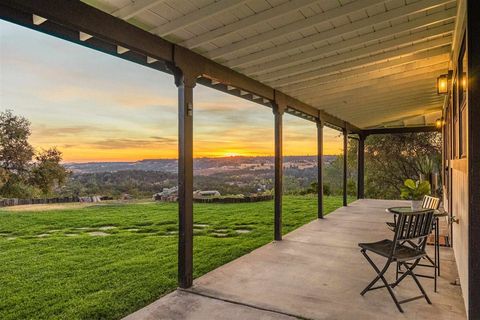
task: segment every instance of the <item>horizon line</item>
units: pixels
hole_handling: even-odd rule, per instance
[[[132,163],[146,161],[172,160],[178,160],[178,158],[147,158],[149,159],[129,160],[109,160],[87,161],[66,161],[61,163],[66,164],[78,164],[99,163],[122,163],[120,162],[128,163]],[[193,157],[193,159],[223,159],[244,158],[272,158],[276,156],[272,155],[259,155],[255,156],[241,155],[236,156],[211,156]],[[315,157],[318,155],[285,155],[282,157]],[[322,156],[335,156],[339,154],[325,154]]]

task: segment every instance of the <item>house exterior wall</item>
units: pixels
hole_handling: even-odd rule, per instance
[[[451,77],[449,84],[449,92],[445,101],[443,113],[445,124],[443,131],[444,136],[443,153],[444,175],[443,184],[445,206],[450,216],[456,222],[452,222],[452,240],[466,309],[470,319],[480,319],[480,308],[478,307],[480,295],[479,271],[480,241],[479,229],[480,215],[480,183],[476,182],[480,176],[480,113],[479,72],[480,68],[479,47],[476,43],[480,40],[480,6],[479,1],[471,0],[458,0],[458,10],[450,63]]]
[[[451,166],[452,178],[452,193],[451,197],[452,205],[452,215],[458,220],[459,224],[453,223],[453,233],[454,237],[453,242],[454,251],[463,295],[466,308],[468,305],[468,235],[468,185],[467,162],[464,158],[457,160],[453,160]]]

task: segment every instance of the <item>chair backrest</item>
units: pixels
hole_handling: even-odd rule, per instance
[[[434,218],[434,209],[430,210],[424,210],[416,212],[400,213],[398,216],[395,233],[395,240],[398,242],[403,242],[409,240],[418,240],[420,244],[423,241],[426,245],[426,239],[432,230]]]
[[[436,210],[439,208],[440,204],[440,198],[433,197],[431,196],[425,195],[422,202],[422,208],[427,209],[432,209]]]

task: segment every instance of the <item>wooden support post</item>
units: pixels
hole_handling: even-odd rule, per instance
[[[196,83],[196,78],[183,72],[180,69],[173,67],[175,82],[178,88],[178,128],[179,132],[178,141],[179,146],[178,153],[178,191],[179,225],[178,260],[178,285],[182,288],[188,288],[192,286],[193,278],[193,89]]]
[[[467,80],[468,137],[467,141],[468,145],[467,157],[468,165],[468,221],[459,223],[468,224],[468,309],[467,313],[469,319],[480,319],[480,219],[480,190],[479,186],[480,176],[480,130],[478,130],[480,123],[480,2],[477,0],[468,0],[467,5],[467,16],[466,47],[468,60],[467,75]]]
[[[341,131],[343,131],[343,206],[347,206],[347,164],[348,144],[348,132],[346,128],[345,128]]]
[[[282,240],[282,206],[283,184],[283,116],[286,106],[284,96],[279,93],[275,95],[275,99],[272,104],[273,107],[275,132],[275,182],[274,213],[274,239],[277,241]]]
[[[364,180],[365,166],[365,142],[366,136],[363,134],[359,134],[358,147],[358,155],[357,153],[358,159],[357,163],[358,169],[358,173],[357,178],[358,176],[357,187],[357,198],[362,200],[365,196],[364,191],[365,178]]]
[[[321,119],[318,119],[316,123],[317,127],[317,182],[318,188],[317,192],[318,202],[318,210],[317,214],[319,219],[323,219],[323,129],[324,125]]]

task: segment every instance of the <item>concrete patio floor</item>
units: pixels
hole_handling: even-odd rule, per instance
[[[370,291],[363,297],[358,293],[377,275],[361,254],[356,243],[375,241],[392,237],[392,233],[385,227],[385,221],[392,219],[391,214],[385,212],[385,208],[406,204],[401,201],[369,200],[358,200],[349,206],[338,209],[324,219],[311,222],[285,236],[283,241],[270,243],[195,280],[192,288],[188,291],[178,290],[161,298],[150,305],[130,315],[126,319],[291,319],[299,318],[314,319],[455,319],[466,319],[464,305],[460,287],[449,284],[458,277],[452,250],[448,248],[441,248],[441,276],[438,283],[438,293],[433,293],[433,280],[420,278],[433,304],[429,306],[423,298],[403,305],[404,314],[398,312],[386,289]],[[418,296],[419,291],[409,276],[395,291],[400,299]],[[424,272],[431,274],[433,270],[425,267]],[[393,267],[388,277],[394,279]],[[384,263],[384,259],[374,259],[379,263]],[[430,245],[427,250],[434,251]]]

